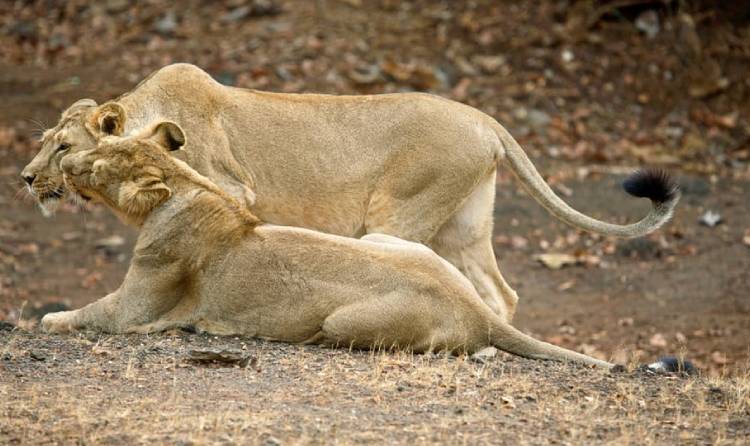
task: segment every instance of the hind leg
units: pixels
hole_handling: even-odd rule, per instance
[[[486,304],[505,321],[511,322],[515,312],[518,300],[517,294],[507,283],[498,269],[492,243],[493,214],[495,191],[495,173],[493,170],[479,185],[457,211],[440,229],[435,237],[427,243],[435,252],[458,268],[471,282]]]
[[[467,328],[456,323],[456,318],[452,309],[442,310],[431,297],[398,292],[393,292],[375,299],[363,300],[337,309],[325,319],[320,332],[314,337],[314,342],[326,345],[348,348],[360,348],[407,349],[417,352],[441,350],[460,351],[473,351],[480,347]]]
[[[365,233],[378,233],[394,235],[405,240],[424,243],[433,238],[439,229],[461,205],[492,165],[480,162],[473,163],[474,159],[466,158],[449,168],[443,165],[415,169],[412,163],[406,160],[389,169],[389,173],[377,187],[370,198],[364,220]],[[495,162],[488,158],[488,162]]]

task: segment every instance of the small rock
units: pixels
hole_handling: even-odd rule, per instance
[[[691,375],[697,374],[698,370],[692,363],[692,362],[671,356],[661,358],[656,362],[640,367],[640,369],[658,373],[681,373]]]
[[[488,346],[476,352],[470,356],[470,360],[477,363],[483,364],[487,363],[490,359],[496,357],[498,350],[492,346]]]
[[[711,210],[707,210],[699,219],[699,223],[705,226],[710,227],[714,227],[722,223],[723,220],[720,214]]]
[[[563,62],[568,63],[572,62],[573,61],[575,57],[573,52],[572,51],[568,49],[564,49],[561,53],[561,58]]]
[[[659,19],[657,12],[653,10],[647,10],[638,15],[635,22],[635,25],[638,30],[642,32],[650,39],[654,38],[658,34],[660,30],[660,26]]]
[[[170,10],[165,13],[164,17],[157,21],[154,25],[154,30],[163,35],[168,36],[172,35],[176,29],[178,25],[176,15],[173,11]]]
[[[39,361],[44,361],[47,359],[47,355],[45,353],[38,351],[34,350],[30,350],[32,351],[29,351],[29,356],[33,359]]]

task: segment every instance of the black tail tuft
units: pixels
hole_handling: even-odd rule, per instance
[[[637,171],[627,178],[622,184],[625,191],[632,196],[644,198],[648,198],[654,202],[660,204],[672,200],[679,192],[679,187],[672,177],[665,170],[659,169],[646,169]]]

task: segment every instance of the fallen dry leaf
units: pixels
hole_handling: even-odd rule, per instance
[[[574,256],[568,254],[558,253],[546,253],[542,254],[538,254],[534,256],[534,259],[539,261],[545,266],[550,269],[556,270],[561,268],[567,265],[573,265],[578,263],[578,259]]]

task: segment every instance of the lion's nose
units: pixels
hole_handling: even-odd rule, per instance
[[[30,186],[31,186],[36,176],[34,175],[26,174],[22,174],[22,177],[25,182]]]

